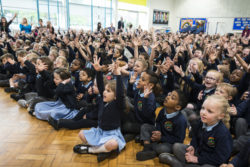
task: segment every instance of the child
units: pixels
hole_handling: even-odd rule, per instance
[[[122,70],[123,75],[128,75],[129,77],[129,81],[132,77],[136,79],[135,80],[133,83],[133,89],[127,91],[127,95],[132,98],[134,97],[134,92],[136,89],[136,87],[140,78],[140,76],[142,72],[147,70],[148,69],[148,65],[146,61],[141,59],[140,59],[136,60],[136,61],[132,72],[129,72],[125,70]]]
[[[67,68],[68,70],[69,65],[66,58],[62,56],[59,56],[59,58],[58,56],[54,62],[54,69],[61,68]]]
[[[11,86],[9,84],[9,78],[10,78],[15,74],[17,73],[17,70],[15,69],[19,68],[16,66],[18,66],[14,59],[14,56],[12,54],[8,53],[7,53],[2,56],[1,57],[2,62],[4,70],[6,71],[7,76],[2,79],[4,80],[0,80],[0,87],[7,87]]]
[[[98,116],[98,105],[97,105],[99,98],[100,100],[99,89],[98,91],[96,80],[95,81],[93,86],[92,86],[88,89],[88,93],[86,99],[86,103],[84,107],[81,107],[79,113],[72,119],[60,119],[57,121],[56,121],[54,126],[53,127],[57,130],[59,130],[61,128],[76,129],[93,127],[97,127],[98,123],[97,124]]]
[[[80,101],[84,99],[86,99],[86,95],[88,90],[93,84],[92,80],[94,77],[94,71],[92,69],[86,68],[82,70],[81,69],[79,76],[79,80],[80,82],[77,88],[77,100]]]
[[[19,89],[19,85],[23,85],[25,82],[26,74],[28,71],[29,70],[25,67],[24,60],[27,54],[27,51],[23,50],[20,50],[16,52],[16,56],[18,61],[17,65],[15,69],[16,70],[16,74],[14,74],[12,78],[11,77],[9,81],[10,87],[8,88],[4,88],[5,92],[15,92],[17,93]]]
[[[212,95],[207,98],[204,102],[200,111],[201,121],[198,121],[196,128],[193,128],[193,132],[194,134],[190,146],[178,143],[174,144],[173,149],[174,156],[167,153],[163,153],[159,156],[160,162],[168,164],[172,166],[190,166],[187,164],[198,166],[206,165],[207,166],[217,166],[228,161],[230,157],[232,149],[232,143],[233,145],[231,134],[222,121],[228,113],[229,105],[225,98],[217,95]]]
[[[71,64],[70,66],[71,76],[71,80],[75,87],[77,88],[80,82],[79,79],[80,68],[81,70],[83,67],[83,62],[79,59],[74,59]]]
[[[56,88],[55,93],[58,99],[57,101],[53,102],[44,102],[38,103],[35,107],[35,114],[38,119],[45,120],[49,120],[49,117],[56,120],[63,118],[68,119],[74,118],[73,117],[80,111],[76,110],[76,94],[74,88],[74,87],[70,81],[71,78],[70,73],[67,69],[60,68],[54,71],[54,82],[57,87]],[[52,120],[51,120],[49,121],[54,121]]]
[[[182,143],[185,137],[187,124],[185,118],[180,111],[180,110],[186,106],[186,98],[180,90],[176,90],[169,93],[166,97],[164,103],[164,108],[160,111],[158,116],[156,120],[156,125],[144,124],[141,127],[140,139],[144,142],[144,149],[136,154],[136,160],[147,160],[153,158],[164,152],[172,153],[172,145],[177,142]]]
[[[245,167],[250,166],[250,140],[247,141],[247,142],[241,150],[240,153],[237,154],[229,163],[230,164],[223,164],[219,167]]]
[[[129,135],[133,135],[131,134],[138,135],[136,137],[136,141],[139,142],[139,135],[141,127],[141,125],[146,123],[152,125],[154,125],[155,121],[155,114],[156,104],[155,93],[158,94],[159,92],[159,82],[158,77],[153,71],[149,70],[142,72],[142,73],[136,87],[137,88],[134,92],[134,112],[129,112],[128,114],[128,118],[124,120],[123,129],[123,133],[126,134],[126,139],[128,134]],[[130,84],[128,89],[131,91],[133,86],[133,83],[137,80],[134,76],[130,78]]]
[[[44,101],[52,100],[54,96],[55,93],[54,92],[55,87],[56,87],[53,81],[52,71],[53,67],[53,64],[51,60],[46,56],[47,57],[43,56],[38,59],[37,58],[36,67],[36,73],[37,73],[36,77],[35,86],[37,94],[37,96],[32,98],[29,102],[28,105],[28,110],[31,115],[33,115],[35,106],[38,103]],[[35,73],[35,71],[32,72]]]
[[[196,107],[198,111],[200,109],[202,104],[208,95],[212,95],[215,91],[216,87],[217,84],[223,81],[223,75],[219,72],[215,70],[209,70],[205,76],[203,84],[199,84],[193,81],[185,75],[181,68],[175,65],[174,68],[177,73],[181,75],[182,79],[190,86],[194,92],[195,97],[198,99],[197,102],[196,106],[193,106],[194,109]]]
[[[100,59],[95,58],[93,66],[97,72],[97,84],[101,97],[100,101],[98,101],[98,128],[92,128],[89,130],[84,130],[80,131],[79,136],[81,140],[82,140],[84,144],[76,145],[74,148],[74,152],[83,154],[90,153],[99,153],[97,158],[98,162],[102,161],[113,153],[117,148],[120,152],[125,146],[125,141],[122,135],[120,130],[121,118],[121,113],[124,109],[124,101],[125,97],[124,94],[124,90],[122,80],[118,66],[118,63],[116,63],[113,69],[113,72],[116,77],[116,82],[110,80],[106,85],[104,90],[103,77],[101,71],[100,73],[101,68],[100,64]]]

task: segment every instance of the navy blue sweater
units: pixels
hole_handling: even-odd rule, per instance
[[[249,167],[250,163],[249,161],[250,157],[250,140],[248,140],[248,141],[241,151],[239,151],[241,152],[237,154],[230,163],[231,164],[235,165],[233,166],[236,167]]]
[[[36,90],[38,94],[38,96],[41,96],[47,98],[53,98],[55,94],[54,89],[55,91],[56,85],[54,84],[53,77],[53,73],[52,75],[49,71],[43,70],[45,71],[41,71],[38,75],[37,73],[36,80]]]
[[[161,137],[161,142],[166,142],[172,144],[176,143],[177,142],[182,144],[185,138],[186,130],[187,125],[185,117],[183,116],[181,112],[177,113],[179,114],[170,119],[166,118],[165,109],[164,107],[160,112],[156,120],[156,129],[160,131],[161,131],[162,136]]]
[[[97,72],[97,84],[99,91],[99,92],[101,96],[99,101],[98,99],[98,125],[101,129],[106,130],[113,130],[119,128],[121,123],[121,112],[125,111],[124,110],[124,104],[125,97],[124,92],[124,88],[121,75],[117,76],[116,77],[116,95],[115,93],[116,99],[108,103],[104,103],[103,100],[104,85],[103,80],[103,75],[101,72]]]
[[[248,124],[248,127],[250,127],[250,98],[247,99],[243,101],[243,102],[238,105],[237,106],[237,116],[240,117],[245,118]]]
[[[155,121],[155,116],[156,102],[154,94],[152,93],[149,94],[148,98],[141,97],[138,90],[136,90],[134,96],[134,110],[137,121],[141,124],[147,123],[153,125],[154,125]]]
[[[193,137],[191,141],[191,145],[195,148],[195,154],[196,152],[198,158],[198,162],[200,165],[207,164],[218,166],[222,164],[222,163],[226,163],[229,159],[230,158],[233,144],[233,141],[231,135],[229,131],[225,126],[223,122],[220,121],[215,127],[213,127],[211,131],[207,131],[202,129],[203,124],[200,120],[197,126],[193,126]]]
[[[65,106],[69,109],[76,109],[77,105],[75,104],[77,104],[76,99],[76,94],[73,84],[70,82],[69,82],[65,84],[61,83],[56,87],[56,96],[61,99]]]

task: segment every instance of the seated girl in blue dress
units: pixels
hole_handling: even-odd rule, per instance
[[[115,76],[116,80],[108,81],[104,87],[103,76],[101,69],[100,63],[100,59],[95,58],[93,66],[97,73],[97,84],[99,91],[100,95],[100,100],[98,100],[98,128],[92,128],[89,130],[84,130],[80,131],[79,136],[83,143],[75,146],[74,148],[74,152],[82,154],[86,154],[91,153],[95,154],[98,153],[97,159],[99,163],[104,160],[108,157],[112,155],[117,155],[118,151],[120,151],[125,147],[126,143],[123,137],[120,129],[121,121],[121,114],[125,108],[124,105],[125,98],[124,91],[123,80],[122,82],[121,71],[118,67],[118,63],[113,64],[113,68],[112,71]]]
[[[79,111],[80,110],[76,110],[77,105],[76,100],[76,93],[73,85],[71,81],[71,76],[69,71],[63,68],[59,68],[54,71],[54,82],[57,87],[56,88],[55,93],[57,97],[57,101],[50,101],[38,103],[35,107],[35,115],[38,119],[45,120],[49,120],[50,117],[55,120],[62,119],[70,119],[74,117]]]

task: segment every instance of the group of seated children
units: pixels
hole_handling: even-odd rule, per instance
[[[5,92],[12,92],[10,97],[17,101],[19,105],[27,109],[30,114],[41,120],[45,120],[57,130],[64,128],[70,129],[91,128],[79,131],[79,137],[83,143],[75,146],[72,151],[81,154],[96,154],[99,163],[109,157],[118,155],[125,147],[127,142],[134,140],[144,148],[136,154],[136,158],[139,162],[159,157],[160,162],[176,167],[196,166],[211,167],[215,166],[228,167],[242,167],[250,165],[250,102],[249,98],[250,82],[250,59],[249,38],[234,36],[212,36],[201,34],[167,34],[142,31],[138,34],[117,32],[107,35],[105,30],[95,33],[76,32],[71,30],[65,34],[45,32],[32,33],[26,36],[16,34],[15,39],[2,39],[0,43],[2,64],[0,68],[0,86],[5,88]],[[187,130],[191,139],[190,145],[183,145]],[[231,155],[236,156],[229,162]]]

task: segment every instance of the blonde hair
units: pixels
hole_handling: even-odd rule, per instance
[[[230,74],[230,70],[228,66],[229,65],[219,65],[217,66],[219,71],[223,74],[223,77],[228,78],[229,78]]]
[[[217,104],[221,106],[217,109],[220,109],[222,114],[224,114],[224,119],[223,117],[222,121],[227,128],[230,129],[230,116],[229,114],[230,110],[230,106],[228,102],[229,101],[224,98],[224,97],[217,95],[210,95],[212,96],[208,96],[206,100],[214,100],[216,104],[217,102]]]
[[[195,61],[198,65],[198,71],[201,76],[202,74],[204,69],[204,65],[202,61],[198,58],[192,58],[188,63],[188,67],[191,61]],[[192,89],[189,85],[186,84],[187,83],[183,80],[181,79],[179,80],[180,84],[180,88],[183,92],[188,93],[190,93]],[[186,70],[185,74],[187,77],[190,73],[187,67]],[[194,76],[192,75],[190,79],[193,81],[195,80]],[[186,85],[186,86],[185,88],[185,83]]]
[[[57,60],[58,59],[62,60],[62,64],[64,68],[68,69],[69,67],[69,65],[66,58],[63,56],[59,56],[55,59]]]
[[[232,99],[237,93],[237,89],[230,84],[228,83],[222,82],[224,83],[219,83],[217,86],[217,88],[221,88],[225,90],[230,97],[231,95]]]
[[[223,74],[220,72],[216,70],[209,70],[207,73],[211,72],[215,74],[215,77],[218,83],[222,82],[223,80]]]
[[[198,65],[198,70],[199,74],[202,74],[204,69],[204,65],[202,61],[198,58],[193,58],[189,61],[188,65],[188,67],[191,61],[195,61]],[[187,67],[185,74],[188,75],[189,72],[188,69]]]
[[[36,54],[34,53],[28,53],[30,54],[26,54],[28,55],[26,56],[28,60],[30,60],[36,58],[36,59],[40,57]]]
[[[147,70],[149,66],[148,62],[142,59],[138,59],[135,61],[138,61],[142,63],[144,71],[146,71]]]

